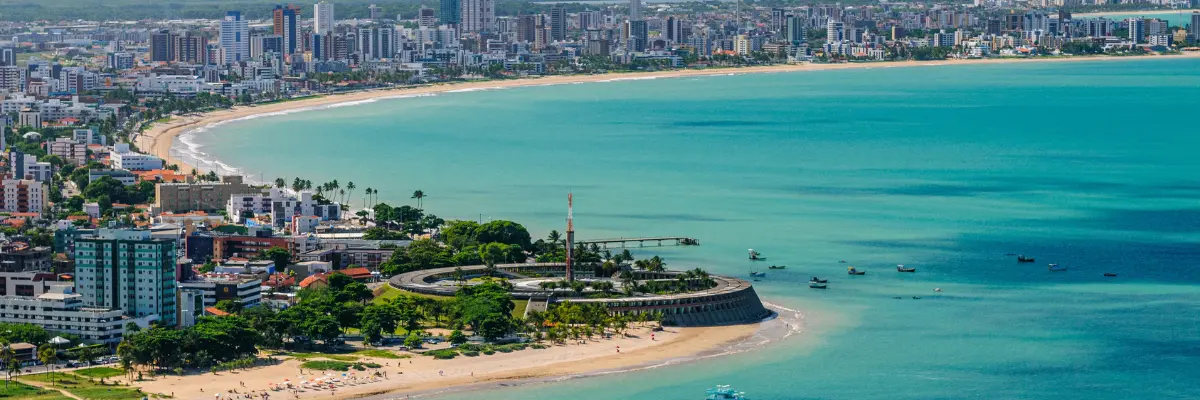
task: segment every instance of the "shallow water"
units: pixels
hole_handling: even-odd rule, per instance
[[[671,267],[698,267],[739,276],[771,264],[787,264],[755,285],[764,300],[806,312],[807,332],[760,351],[625,374],[498,390],[486,394],[488,399],[697,399],[713,384],[733,384],[756,399],[840,398],[855,399],[1063,399],[1200,398],[1200,279],[1199,132],[1194,114],[1200,107],[1200,59],[1174,59],[867,69],[627,81],[519,88],[388,100],[228,123],[188,137],[196,150],[265,180],[300,175],[318,184],[333,178],[358,185],[351,198],[361,207],[363,187],[379,188],[383,202],[409,202],[413,190],[426,192],[425,209],[444,217],[517,220],[539,237],[564,225],[566,192],[574,192],[577,237],[684,235],[699,238],[701,247],[633,249],[638,256],[663,255]],[[828,291],[810,290],[802,283],[813,274],[831,279]],[[1018,265],[1010,252],[1037,256],[1037,263]],[[751,265],[746,248],[762,251],[768,260]],[[869,271],[866,276],[845,276],[847,264]],[[895,263],[918,268],[915,274],[896,273]],[[1070,267],[1066,272],[1048,272],[1051,262]],[[452,399],[478,398],[478,394],[451,394]]]

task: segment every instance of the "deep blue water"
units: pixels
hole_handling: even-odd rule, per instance
[[[563,226],[566,192],[574,192],[578,237],[685,235],[700,238],[701,247],[635,249],[636,255],[663,255],[671,267],[699,267],[743,277],[752,267],[744,257],[749,247],[788,267],[755,284],[764,300],[806,312],[807,332],[759,351],[627,374],[491,391],[488,399],[697,399],[713,384],[733,384],[757,399],[1200,399],[1200,156],[1200,58],[870,69],[627,81],[523,88],[398,99],[235,122],[187,138],[203,152],[254,176],[356,181],[355,205],[365,187],[379,188],[384,202],[406,202],[413,189],[427,192],[426,209],[444,217],[518,220],[539,236]],[[812,291],[802,284],[812,274],[831,278],[829,291]],[[869,271],[867,276],[848,278],[839,259]],[[1036,256],[1037,263],[1019,265],[1007,252]],[[916,274],[894,273],[895,263],[919,268]],[[1045,266],[1052,261],[1070,270],[1051,274]],[[450,399],[478,398],[480,394],[458,394]]]

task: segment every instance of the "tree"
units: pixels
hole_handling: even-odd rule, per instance
[[[287,249],[282,247],[274,246],[262,252],[262,257],[273,261],[277,270],[282,270],[290,264],[291,258],[291,252]]]
[[[486,340],[490,342],[498,339],[510,332],[512,328],[511,319],[501,314],[494,313],[486,315],[475,331]]]
[[[414,332],[408,335],[404,341],[405,346],[411,349],[420,348],[422,344],[421,338]]]
[[[411,199],[412,198],[417,200],[417,209],[423,210],[423,200],[426,196],[422,190],[417,190],[413,192]]]
[[[360,282],[353,282],[348,284],[342,289],[339,297],[344,297],[348,301],[355,301],[364,303],[370,300],[374,297],[370,289],[364,284]]]
[[[276,178],[274,182],[274,186],[277,188],[282,188],[286,186],[286,180],[283,178]]]
[[[449,336],[450,343],[456,345],[460,345],[467,342],[467,338],[461,330],[453,330]]]
[[[239,313],[243,310],[244,306],[239,300],[221,300],[216,303],[214,307],[220,310],[231,314],[235,314]]]
[[[479,248],[480,257],[485,264],[486,265],[489,276],[495,276],[495,266],[499,263],[505,261],[505,256],[507,252],[508,246],[500,243],[489,243]]]
[[[14,352],[9,345],[4,345],[0,350],[0,359],[5,365],[6,378],[5,385],[6,389],[11,378],[14,373],[20,373],[21,368]]]
[[[491,243],[493,242],[518,245],[525,249],[531,249],[531,237],[527,230],[521,225],[512,221],[500,220],[496,220],[478,226],[475,233],[475,238],[478,243]]]
[[[49,374],[51,367],[58,361],[57,354],[57,349],[52,346],[42,346],[38,352],[38,359],[46,366],[46,370]],[[50,375],[52,385],[53,383],[53,375]]]

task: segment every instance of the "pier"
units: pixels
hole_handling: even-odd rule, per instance
[[[583,244],[595,244],[607,249],[611,243],[616,247],[630,247],[629,245],[636,242],[639,247],[645,247],[646,242],[651,242],[653,246],[661,247],[666,245],[685,246],[699,245],[698,239],[688,237],[676,236],[664,236],[660,237],[645,237],[623,238],[583,240],[576,241],[576,243]]]

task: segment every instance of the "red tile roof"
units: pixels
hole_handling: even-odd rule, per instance
[[[326,274],[321,273],[319,274],[311,275],[300,282],[299,286],[302,288],[307,288],[311,285],[317,282],[324,282],[328,284]]]
[[[361,267],[349,268],[335,272],[339,272],[349,276],[355,279],[367,279],[372,277],[371,271],[366,268]]]

